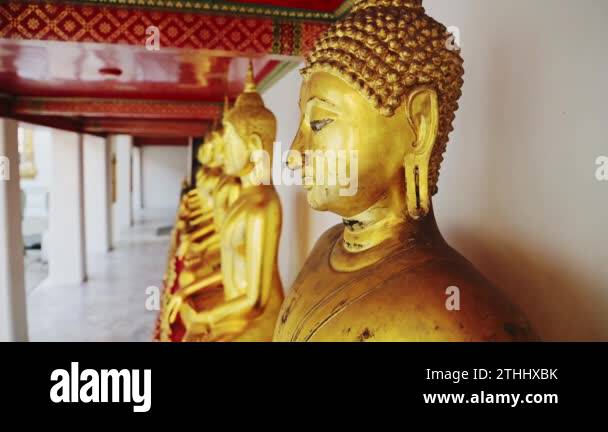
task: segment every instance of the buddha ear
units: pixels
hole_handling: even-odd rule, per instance
[[[408,214],[414,219],[420,219],[429,213],[431,205],[431,199],[429,193],[428,180],[430,159],[433,151],[438,132],[439,112],[437,93],[432,88],[422,87],[413,90],[408,96],[407,105],[408,119],[415,135],[415,140],[407,150],[404,160],[406,183],[406,197]]]

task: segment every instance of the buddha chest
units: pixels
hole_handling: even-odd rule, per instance
[[[399,249],[372,265],[353,272],[338,272],[330,266],[330,252],[341,237],[342,227],[335,227],[327,232],[318,242],[283,305],[275,332],[275,341],[499,341],[536,339],[527,322],[508,300],[465,259],[443,243]],[[453,309],[450,296],[454,293],[453,288],[457,288],[459,310]]]

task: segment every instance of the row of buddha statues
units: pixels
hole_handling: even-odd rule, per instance
[[[274,187],[256,184],[250,155],[257,150],[264,150],[271,154],[276,132],[276,118],[266,107],[256,89],[252,65],[250,62],[245,88],[230,110],[226,101],[221,126],[208,133],[197,154],[201,167],[196,174],[196,186],[183,194],[171,240],[168,268],[164,280],[165,289],[155,338],[162,341],[271,341],[277,316],[283,300],[283,290],[278,272],[277,257],[281,227],[281,208],[279,199]]]
[[[353,196],[340,194],[340,185],[312,181],[305,184],[308,203],[315,210],[336,213],[344,222],[321,235],[285,298],[278,269],[278,249],[282,224],[281,204],[273,185],[254,181],[259,170],[252,161],[253,152],[263,150],[271,154],[276,135],[276,119],[257,92],[251,63],[244,88],[232,108],[226,103],[221,123],[206,137],[197,155],[201,165],[194,185],[182,195],[172,239],[164,282],[165,289],[155,337],[159,341],[516,341],[538,340],[527,319],[502,293],[444,240],[435,221],[432,198],[438,191],[439,172],[461,94],[464,70],[461,54],[449,42],[447,28],[426,14],[421,0],[356,0],[351,11],[331,26],[307,57],[300,96],[301,121],[291,148],[296,155],[309,151],[357,151],[358,190]],[[445,306],[447,287],[457,287],[460,297],[458,311]],[[289,169],[303,170],[302,158],[288,158]]]

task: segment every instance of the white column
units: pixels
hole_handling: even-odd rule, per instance
[[[83,149],[82,135],[66,131],[53,130],[52,156],[53,172],[50,196],[49,229],[49,282],[54,285],[79,284],[86,279],[86,252],[84,206]]]
[[[110,251],[112,247],[111,210],[111,158],[110,145],[106,139],[90,135],[83,135],[85,198],[85,219],[87,252],[94,253],[104,253]]]
[[[131,226],[133,222],[132,187],[132,137],[125,135],[118,135],[113,137],[116,156],[116,172],[117,176],[116,183],[117,194],[115,208],[115,229],[116,233],[115,238],[120,238],[120,233]]]
[[[133,194],[132,192],[134,218],[140,216],[143,207],[142,194],[142,157],[143,147],[133,147],[133,153],[132,151],[133,161]]]
[[[193,159],[197,156],[193,154],[194,152],[194,141],[192,137],[188,137],[188,148],[187,161],[186,174],[188,181],[190,181],[192,177],[192,171]]]
[[[24,277],[23,243],[21,225],[21,199],[19,171],[19,160],[17,134],[17,121],[0,118],[0,341],[27,341],[28,337],[26,306],[26,295]]]

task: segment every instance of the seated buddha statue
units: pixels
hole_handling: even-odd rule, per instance
[[[191,230],[198,225],[209,222],[209,214],[212,203],[210,199],[211,192],[215,186],[220,174],[217,167],[212,164],[213,147],[209,144],[212,134],[210,133],[205,136],[203,145],[199,149],[197,156],[198,160],[202,164],[195,174],[196,182],[194,187],[183,187],[183,191],[178,210],[177,218],[174,229],[171,236],[171,245],[169,254],[170,258],[174,257],[181,242],[187,231]]]
[[[213,219],[215,203],[214,194],[223,176],[221,160],[217,156],[220,147],[221,135],[216,129],[210,134],[209,139],[200,147],[198,156],[201,163],[200,175],[197,180],[196,199],[201,210],[197,217],[190,220],[189,225],[190,229],[184,237],[177,255],[178,257],[183,258],[190,254],[193,245],[215,231],[214,221]]]
[[[179,291],[207,276],[212,272],[220,270],[219,250],[220,232],[227,210],[239,197],[241,187],[240,178],[224,173],[224,144],[223,129],[218,129],[213,135],[209,147],[212,151],[210,164],[220,170],[218,177],[211,188],[206,189],[209,202],[209,210],[204,219],[208,224],[195,231],[184,244],[179,256],[184,258],[185,263],[183,272],[179,275]],[[227,114],[228,101],[226,98],[224,116]]]
[[[165,304],[169,294],[177,279],[177,272],[175,256],[181,240],[187,226],[189,217],[194,211],[188,207],[188,194],[192,189],[183,187],[174,227],[171,232],[170,237],[168,254],[166,268],[162,282],[163,290],[161,298],[161,309],[156,321],[153,340],[159,341],[161,338],[161,326],[163,306]]]
[[[172,305],[174,318],[178,309],[184,328],[183,341],[271,341],[283,294],[278,269],[277,256],[281,224],[281,208],[278,196],[273,186],[262,184],[258,178],[268,178],[270,171],[262,172],[254,166],[252,155],[256,152],[262,151],[271,156],[276,133],[276,120],[273,114],[266,108],[253,80],[253,70],[250,64],[244,92],[237,98],[234,108],[228,112],[224,119],[224,171],[226,175],[237,177],[240,181],[239,197],[228,208],[222,221],[219,242],[221,261],[221,270],[189,286],[181,292]]]
[[[171,232],[166,270],[163,279],[163,286],[172,286],[176,279],[175,264],[175,257],[182,240],[190,228],[191,222],[202,216],[203,212],[198,195],[197,190],[186,184],[186,179],[182,185],[182,192],[178,208],[175,225]],[[200,169],[196,176],[197,180],[201,178]]]
[[[292,147],[296,154],[330,150],[337,152],[357,151],[358,189],[352,197],[340,193],[340,186],[319,180],[313,163],[313,174],[305,184],[309,205],[315,210],[332,212],[341,216],[344,223],[325,232],[316,244],[283,304],[274,335],[274,341],[520,341],[535,340],[536,336],[522,313],[464,257],[448,245],[440,233],[433,214],[432,196],[438,192],[439,171],[457,109],[463,82],[463,62],[459,52],[449,48],[447,28],[426,14],[421,0],[357,0],[350,12],[331,27],[307,58],[300,98],[301,122]],[[302,168],[303,157],[290,157],[288,164],[294,169]],[[459,302],[453,302],[452,293],[459,293]],[[354,168],[346,157],[348,170]]]
[[[191,186],[186,184],[187,180],[185,178],[182,187],[182,191],[178,208],[175,224],[171,234],[169,253],[169,258],[173,257],[179,245],[181,237],[184,233],[190,220],[200,216],[201,212],[199,199],[197,199],[198,195],[196,189]],[[196,174],[197,180],[197,184],[200,176],[200,172]]]
[[[182,341],[184,329],[177,305],[182,303],[182,294],[192,285],[220,272],[219,235],[224,216],[228,208],[237,199],[240,192],[240,179],[234,176],[225,174],[223,170],[224,162],[224,145],[223,128],[214,125],[213,129],[199,150],[198,158],[202,165],[200,180],[197,184],[199,198],[204,204],[204,209],[199,219],[193,222],[192,227],[182,238],[181,244],[175,255],[175,264],[174,283],[162,303],[161,323],[162,333],[161,340]],[[224,105],[223,118],[227,115],[229,108],[229,102],[226,96]],[[197,221],[204,223],[194,225]]]

